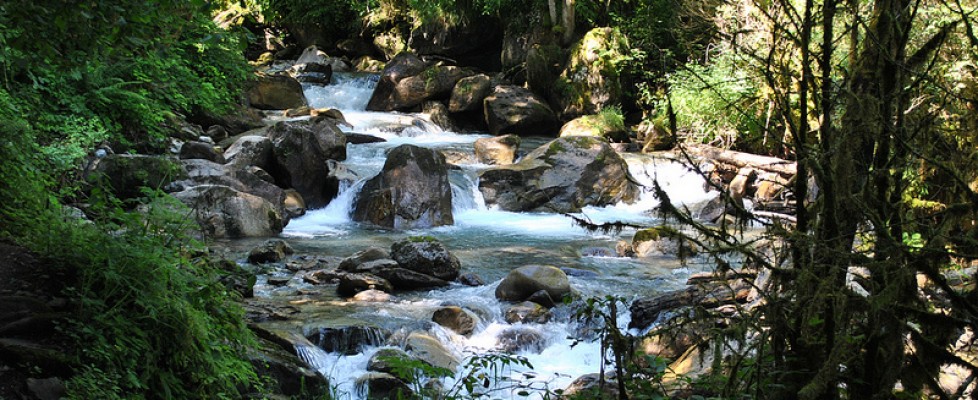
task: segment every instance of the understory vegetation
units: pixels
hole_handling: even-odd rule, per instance
[[[241,41],[213,25],[205,1],[161,1],[152,6],[132,1],[67,2],[56,5],[43,2],[21,2],[0,4],[0,119],[4,128],[0,154],[0,237],[15,241],[39,254],[51,271],[65,274],[72,316],[57,328],[72,342],[68,362],[74,376],[66,383],[70,399],[188,398],[237,398],[259,388],[259,380],[243,353],[255,341],[243,322],[243,312],[215,275],[215,271],[205,259],[204,247],[186,234],[187,209],[174,200],[151,191],[144,192],[139,211],[104,192],[87,188],[80,175],[98,145],[108,143],[117,151],[135,150],[156,151],[168,144],[170,118],[205,111],[218,113],[233,107],[250,71],[241,54]],[[70,203],[83,205],[90,220],[82,219],[63,206]]]

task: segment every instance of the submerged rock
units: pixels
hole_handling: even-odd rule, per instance
[[[455,371],[460,364],[460,360],[435,337],[427,333],[415,331],[411,333],[407,338],[405,344],[405,349],[416,358],[433,366],[450,370]]]
[[[443,155],[437,151],[411,145],[402,145],[391,151],[381,172],[366,182],[356,199],[352,216],[355,221],[368,222],[381,226],[398,229],[418,229],[453,224],[451,184],[449,184],[447,164]]]
[[[499,334],[497,348],[501,351],[507,353],[519,353],[523,352],[538,353],[542,352],[547,346],[546,338],[541,332],[534,328],[523,326],[514,326],[506,329]]]
[[[495,291],[495,295],[499,300],[519,302],[526,300],[537,292],[543,290],[553,299],[558,301],[571,293],[569,282],[566,274],[560,269],[554,266],[536,265],[528,265],[513,270],[504,278]]]
[[[469,335],[473,333],[477,323],[477,317],[469,311],[457,306],[451,306],[438,309],[433,314],[432,321],[461,335]]]

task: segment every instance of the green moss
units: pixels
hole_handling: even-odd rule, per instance
[[[659,240],[662,236],[659,228],[648,228],[637,231],[634,235],[633,239],[633,243],[637,243],[651,241]]]
[[[431,236],[426,235],[422,235],[420,236],[411,236],[407,238],[407,240],[413,243],[424,243],[437,242],[439,241],[435,238]]]

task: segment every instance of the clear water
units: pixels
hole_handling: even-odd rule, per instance
[[[353,74],[334,74],[334,84],[324,87],[306,86],[306,94],[312,106],[340,108],[352,127],[342,127],[346,131],[374,135],[388,140],[382,143],[348,145],[348,158],[343,164],[360,179],[345,186],[337,198],[326,207],[291,221],[282,233],[299,253],[344,257],[369,246],[389,248],[392,243],[409,235],[432,235],[445,244],[462,262],[464,272],[474,272],[490,284],[478,288],[458,285],[431,291],[396,293],[391,302],[351,304],[340,299],[321,300],[305,307],[321,307],[325,319],[338,317],[367,322],[393,331],[426,328],[461,358],[487,353],[498,347],[501,331],[514,328],[502,319],[503,305],[494,298],[495,287],[511,269],[528,264],[546,264],[592,271],[594,276],[570,278],[572,287],[584,297],[613,295],[631,299],[680,288],[690,273],[706,269],[694,260],[685,264],[669,257],[642,259],[614,257],[616,241],[630,240],[634,230],[611,234],[590,233],[574,225],[570,218],[557,214],[508,212],[486,207],[478,188],[478,172],[488,167],[463,156],[455,163],[462,168],[451,171],[455,225],[422,230],[394,231],[361,225],[350,220],[351,204],[364,181],[381,171],[388,150],[405,143],[434,148],[453,154],[472,154],[472,142],[486,134],[462,134],[439,129],[422,114],[379,113],[363,111],[377,79],[375,75]],[[599,371],[600,354],[597,342],[571,346],[575,325],[562,310],[564,317],[545,325],[529,324],[523,327],[542,334],[545,345],[540,353],[522,353],[534,367],[533,372],[515,368],[513,378],[551,389],[561,389],[580,375]],[[645,155],[625,154],[625,158],[635,179],[647,185],[657,178],[675,202],[692,206],[705,201],[715,194],[704,192],[702,179],[677,163]],[[329,354],[317,348],[297,349],[308,362],[330,378],[344,398],[361,399],[354,385],[356,378],[365,373],[367,360],[378,348],[368,348],[356,355]],[[579,215],[596,222],[625,221],[650,225],[657,222],[649,212],[658,202],[647,190],[636,203],[587,208]],[[424,324],[438,307],[449,304],[469,308],[484,319],[471,337],[463,337],[432,324]],[[544,142],[546,138],[524,140],[523,153]],[[629,319],[626,311],[619,320],[623,328]]]

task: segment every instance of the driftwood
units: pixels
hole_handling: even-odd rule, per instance
[[[683,148],[689,155],[706,159],[736,167],[738,169],[746,167],[779,174],[787,178],[793,177],[797,172],[797,167],[795,162],[772,157],[721,149],[714,147],[702,145],[690,145]]]

